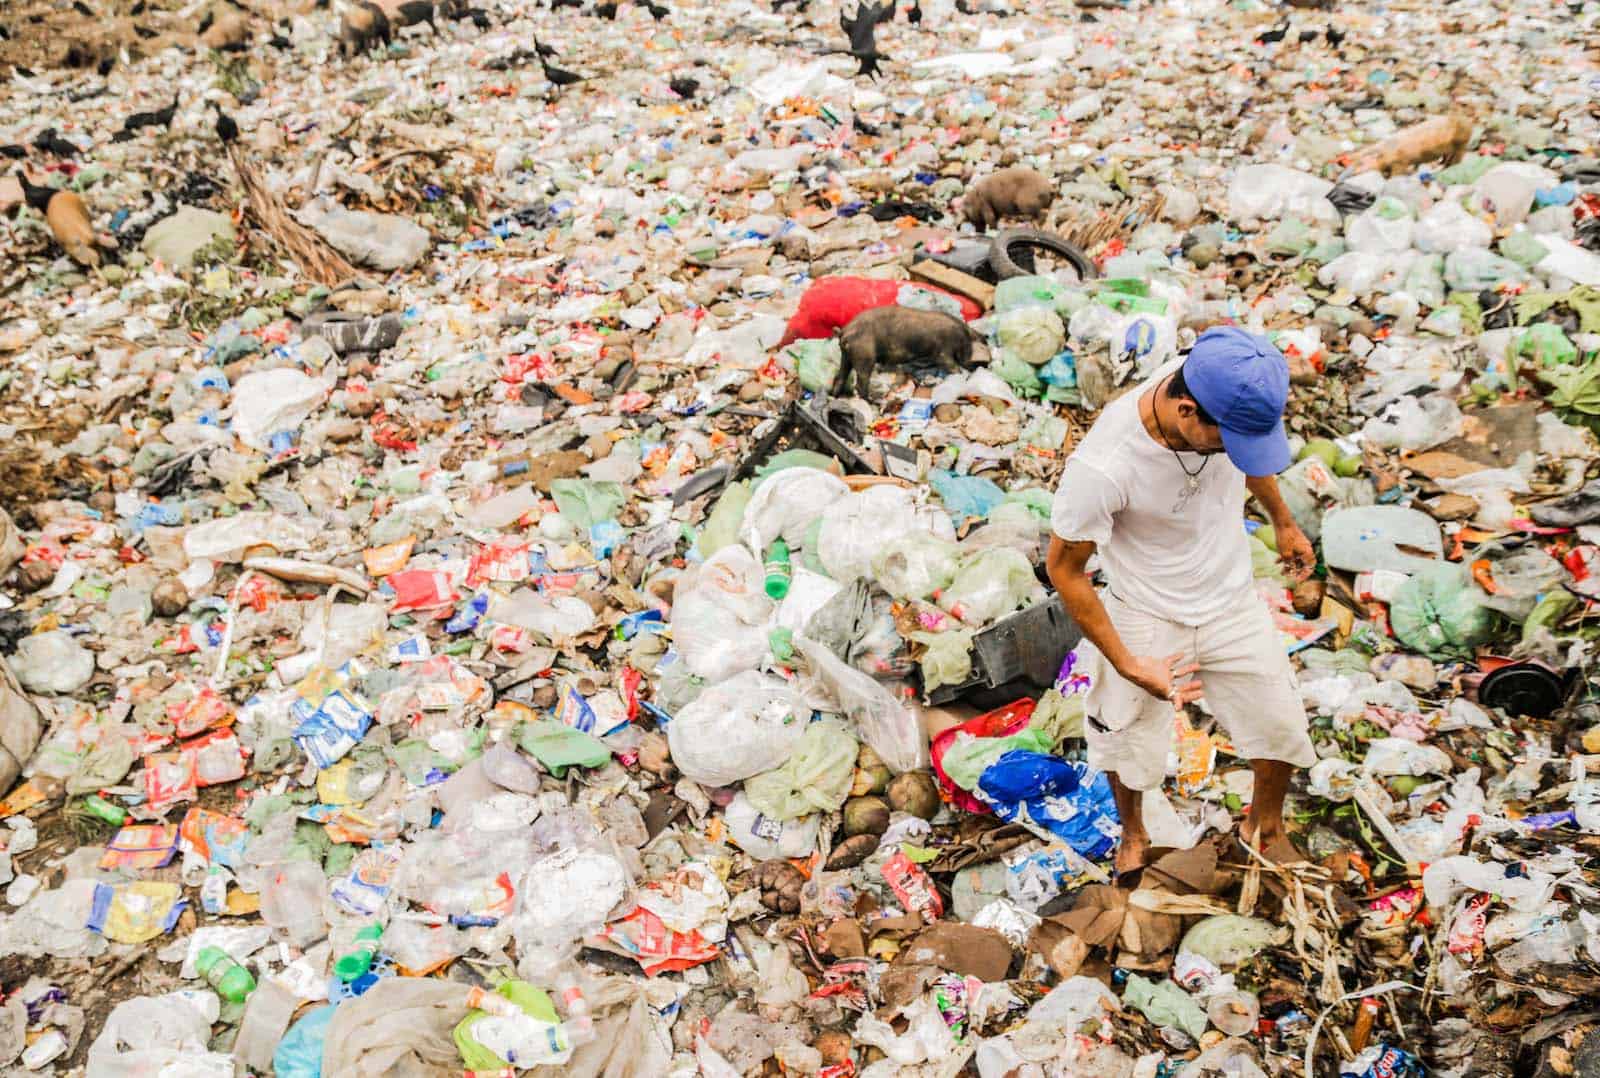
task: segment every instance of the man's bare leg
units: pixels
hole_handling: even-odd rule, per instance
[[[1122,835],[1115,854],[1114,867],[1119,875],[1130,873],[1147,866],[1150,847],[1149,839],[1142,820],[1142,792],[1126,787],[1115,773],[1108,773],[1122,828]]]
[[[1288,762],[1269,760],[1251,761],[1254,783],[1250,808],[1240,828],[1241,838],[1278,864],[1303,860],[1303,856],[1288,839],[1282,816],[1284,799],[1294,768]]]

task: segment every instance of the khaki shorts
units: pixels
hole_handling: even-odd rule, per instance
[[[1248,760],[1276,760],[1307,768],[1318,760],[1307,732],[1307,720],[1291,664],[1265,604],[1253,595],[1236,609],[1196,628],[1135,611],[1107,591],[1100,594],[1113,627],[1132,654],[1159,657],[1182,652],[1178,668],[1198,661],[1205,703],[1231,741],[1237,755]],[[1090,766],[1114,774],[1126,787],[1142,791],[1160,786],[1167,772],[1176,729],[1174,706],[1121,677],[1087,639],[1078,648],[1078,668],[1092,680],[1087,696],[1085,728]]]

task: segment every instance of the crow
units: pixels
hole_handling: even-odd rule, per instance
[[[618,3],[613,0],[607,0],[607,2],[597,3],[592,10],[592,14],[609,21],[614,21],[616,17],[618,8]]]
[[[469,8],[464,10],[463,17],[469,18],[478,30],[483,31],[489,30],[492,24],[486,11],[481,8]]]
[[[55,188],[33,184],[23,170],[19,168],[13,173],[22,186],[26,203],[32,208],[42,213],[46,211],[50,201],[57,192]]]
[[[694,98],[699,88],[699,81],[691,77],[679,76],[671,79],[668,84],[674,93],[687,100]]]
[[[1288,31],[1291,24],[1286,18],[1281,24],[1259,34],[1257,38],[1258,43],[1265,44],[1282,42]]]
[[[113,141],[120,142],[131,140],[137,131],[146,127],[161,127],[169,129],[179,102],[179,97],[176,93],[170,105],[162,109],[146,112],[136,112],[125,119],[120,131],[113,137]]]
[[[74,0],[72,7],[77,13],[90,18],[96,17],[96,13],[86,5],[79,0]]]
[[[551,0],[551,11],[558,10],[563,7],[571,7],[575,9],[581,9],[583,5],[583,0]]]
[[[222,111],[219,105],[215,102],[210,102],[210,106],[216,113],[215,129],[219,138],[224,145],[231,144],[237,140],[239,133],[238,125],[232,117]]]
[[[1331,24],[1325,29],[1324,34],[1327,44],[1331,47],[1337,48],[1345,39],[1347,33],[1335,29]]]
[[[36,135],[32,143],[35,148],[59,157],[70,158],[76,158],[79,152],[79,148],[71,142],[58,137],[57,128],[48,128]]]
[[[875,78],[881,73],[877,61],[891,58],[878,52],[875,41],[875,31],[878,24],[891,18],[894,10],[894,0],[885,0],[881,3],[871,3],[864,0],[857,7],[854,18],[847,18],[841,9],[839,21],[850,42],[850,49],[832,51],[846,53],[858,59],[857,75],[869,75]]]
[[[558,56],[557,50],[550,46],[545,45],[539,42],[535,38],[535,55],[540,57],[549,58],[554,58]]]
[[[586,77],[573,72],[552,66],[546,59],[536,37],[534,41],[545,78],[555,86],[568,86],[585,80]]]
[[[644,5],[655,21],[659,21],[670,14],[670,9],[664,5],[655,3],[650,0],[644,0]]]
[[[147,7],[146,0],[137,0],[130,10],[130,16],[138,16],[143,14]]]
[[[99,76],[104,77],[115,67],[116,56],[106,56],[98,64],[96,69]]]
[[[910,24],[915,25],[920,25],[923,15],[920,3],[914,2],[911,7],[907,10],[907,19]]]
[[[15,160],[27,157],[27,147],[19,144],[7,144],[5,145],[0,145],[0,156]]]

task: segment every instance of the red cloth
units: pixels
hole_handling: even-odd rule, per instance
[[[943,756],[959,734],[965,732],[977,738],[992,738],[1008,736],[1023,728],[1030,720],[1037,701],[1023,698],[939,733],[933,740],[930,749],[932,764],[943,799],[958,808],[974,814],[988,814],[992,812],[988,805],[956,784],[945,772],[942,766]]]
[[[936,287],[915,282],[859,277],[837,276],[817,279],[802,296],[798,307],[788,324],[786,333],[777,347],[783,347],[799,339],[825,338],[842,328],[863,311],[896,303],[903,290],[925,291],[946,296],[959,302],[963,319],[970,321],[982,315],[982,309],[974,301]]]

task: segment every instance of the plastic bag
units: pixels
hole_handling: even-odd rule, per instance
[[[155,1074],[177,1078],[233,1078],[236,1072],[232,1056],[207,1051],[212,1025],[220,1011],[218,997],[210,991],[178,991],[159,997],[138,997],[121,1002],[112,1010],[88,1051],[87,1072],[99,1078],[141,1078]]]
[[[706,689],[691,703],[684,707],[666,728],[672,759],[686,777],[707,786],[727,786],[781,765],[790,755],[803,734],[809,711],[785,681],[749,669]],[[801,637],[795,637],[796,651],[800,650]]]
[[[782,537],[792,550],[805,548],[806,529],[833,503],[849,493],[849,488],[838,476],[814,468],[796,467],[776,472],[757,484],[746,508],[740,534],[741,538],[752,551],[762,555],[776,538]]]
[[[916,505],[912,491],[893,485],[875,485],[836,501],[823,514],[817,541],[817,556],[828,575],[840,582],[871,574],[875,556],[885,544],[910,535],[923,534],[952,542],[956,533],[948,514],[942,510]]]
[[[764,592],[764,568],[746,548],[737,545],[726,547],[681,580],[675,592],[671,621],[674,644],[690,674],[708,681],[721,682],[741,671],[755,669],[767,654],[766,634],[760,630],[772,615],[773,605]]]
[[[960,685],[970,677],[972,669],[972,631],[956,629],[938,633],[915,632],[910,638],[926,648],[920,662],[925,693],[946,685]]]
[[[986,517],[1005,497],[1005,492],[991,480],[982,476],[964,475],[941,469],[935,469],[929,473],[929,481],[952,518],[959,521],[969,517]]]
[[[10,664],[4,657],[0,657],[0,790],[8,793],[39,743],[43,728],[39,711],[25,693]]]
[[[1205,1010],[1180,986],[1172,980],[1151,981],[1137,974],[1130,974],[1123,1000],[1156,1025],[1179,1028],[1197,1042],[1206,1031],[1209,1022]]]
[[[1514,354],[1532,359],[1546,368],[1576,363],[1578,353],[1575,345],[1568,339],[1559,326],[1548,322],[1539,322],[1520,331],[1515,339]]]
[[[1397,638],[1409,647],[1436,659],[1469,656],[1478,645],[1485,643],[1494,635],[1496,614],[1480,602],[1482,592],[1472,580],[1467,566],[1447,563],[1422,571],[1401,586],[1390,607],[1390,621]]]
[[[423,978],[398,977],[381,979],[360,996],[338,1005],[326,1031],[323,1074],[343,1078],[402,1078],[406,1076],[452,1072],[460,1069],[460,1058],[451,1031],[468,1013],[466,985]]]
[[[741,481],[731,484],[726,488],[707,517],[695,542],[695,550],[703,558],[709,558],[737,541],[743,518],[752,496],[752,484],[748,481]]]
[[[859,748],[857,741],[843,725],[835,720],[821,719],[808,725],[788,760],[778,768],[745,781],[744,793],[754,807],[766,818],[781,821],[792,820],[816,811],[830,812],[838,809],[849,795]]]
[[[724,810],[724,819],[730,840],[752,857],[761,860],[804,857],[815,851],[822,817],[816,813],[786,820],[769,819],[756,808],[744,791],[740,791]]]
[[[322,383],[291,367],[246,373],[234,386],[230,428],[241,441],[257,451],[269,451],[272,435],[283,432],[297,432],[310,414],[321,402],[327,391]]]
[[[970,627],[982,627],[1022,607],[1030,606],[1044,598],[1044,591],[1034,575],[1033,567],[1022,553],[1006,546],[981,550],[963,558],[950,585],[939,598],[940,606]]]
[[[802,683],[808,697],[828,700],[827,710],[844,715],[889,768],[897,773],[927,767],[928,754],[926,740],[917,714],[898,700],[885,686],[866,674],[851,667],[821,643],[798,634],[794,639],[795,652],[804,662]]]
[[[947,586],[954,578],[960,549],[957,544],[922,531],[916,531],[889,539],[873,551],[871,568],[873,578],[884,591],[897,599],[908,600],[926,599]]]
[[[327,1030],[337,1008],[330,1005],[315,1008],[293,1024],[279,1043],[273,1057],[273,1068],[277,1078],[320,1078]]]
[[[996,322],[996,339],[1001,348],[1033,367],[1040,367],[1062,350],[1066,339],[1066,331],[1061,319],[1050,306],[1033,305],[1014,308],[998,315]]]
[[[1416,397],[1407,395],[1399,398],[1388,406],[1383,413],[1370,419],[1361,430],[1362,440],[1378,448],[1417,451],[1441,444],[1460,434],[1464,424],[1462,413],[1453,400],[1440,395],[1429,396],[1419,401]]]
[[[1010,350],[1002,347],[992,353],[988,369],[1003,380],[1014,392],[1023,397],[1036,397],[1043,391],[1044,383],[1040,380],[1038,369]]]
[[[1447,285],[1454,291],[1479,292],[1492,289],[1503,282],[1522,282],[1528,279],[1526,271],[1518,264],[1480,248],[1451,251],[1446,257],[1444,274]]]
[[[1266,947],[1288,942],[1288,930],[1261,919],[1230,914],[1212,915],[1193,925],[1183,937],[1180,949],[1203,957],[1220,967],[1227,967],[1247,960]]]
[[[799,381],[802,387],[813,392],[831,390],[837,382],[843,363],[841,348],[837,338],[830,337],[819,340],[799,340],[787,347],[784,352],[794,361]]]
[[[1037,834],[1050,834],[1062,840],[1087,859],[1097,859],[1109,852],[1122,832],[1110,784],[1105,774],[1052,754],[1016,749],[1004,753],[980,774],[976,792],[1003,820],[1022,822]]]
[[[1425,212],[1417,222],[1414,235],[1416,247],[1423,252],[1442,253],[1461,250],[1488,248],[1494,234],[1488,223],[1467,211],[1458,201],[1446,200],[1435,204]]]
[[[611,520],[627,501],[627,495],[620,483],[571,478],[553,480],[550,485],[551,494],[562,516],[577,526],[586,529],[600,522]]]
[[[1240,221],[1250,218],[1272,219],[1291,212],[1306,217],[1337,218],[1337,212],[1325,197],[1334,185],[1315,176],[1276,164],[1246,164],[1236,171],[1227,189],[1227,206],[1230,220]]]
[[[1071,289],[1047,277],[1031,275],[1002,280],[995,288],[993,307],[995,312],[1001,314],[1024,307],[1037,306],[1054,310],[1059,314],[1063,313],[1062,308]]]

